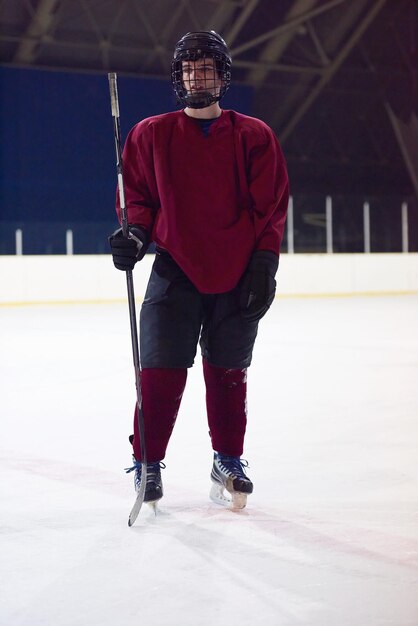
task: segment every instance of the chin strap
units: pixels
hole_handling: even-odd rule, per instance
[[[184,100],[187,106],[191,108],[198,109],[205,108],[218,101],[217,97],[212,95],[209,91],[204,91],[199,93],[185,96]]]

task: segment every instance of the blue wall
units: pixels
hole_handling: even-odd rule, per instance
[[[79,253],[95,253],[108,252],[107,235],[117,224],[114,211],[114,200],[116,179],[113,131],[107,74],[80,74],[2,67],[0,71],[1,176],[0,197],[0,254],[13,254],[15,249],[14,233],[16,228],[22,228],[24,254],[65,253],[65,230],[70,227],[74,232],[74,252]],[[122,137],[138,121],[148,116],[176,109],[170,82],[119,76],[118,81]],[[243,87],[233,87],[223,102],[224,108],[235,108],[244,113],[250,113],[251,89]]]

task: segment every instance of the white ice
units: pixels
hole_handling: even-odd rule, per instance
[[[127,305],[96,305],[4,307],[0,309],[1,444],[0,623],[5,626],[209,626],[221,624],[244,626],[418,626],[418,296],[412,296],[299,299],[278,299],[262,323],[249,377],[249,418],[245,454],[255,489],[244,512],[234,513],[208,501],[211,449],[207,431],[200,358],[191,372],[163,474],[165,493],[157,518],[145,507],[133,528],[127,527],[127,516],[134,499],[132,476],[122,472],[131,463],[129,440],[135,395]]]

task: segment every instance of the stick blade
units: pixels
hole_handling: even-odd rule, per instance
[[[141,480],[139,489],[137,493],[137,496],[131,511],[128,518],[128,526],[131,527],[135,522],[138,516],[143,504],[144,500],[146,483],[147,479],[147,470],[146,463],[141,463]]]

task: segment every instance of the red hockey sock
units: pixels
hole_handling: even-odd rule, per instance
[[[246,391],[247,369],[227,369],[213,366],[207,360],[203,358],[203,368],[206,387],[206,400],[208,421],[213,450],[220,453],[233,456],[242,456],[247,416],[246,407]]]
[[[166,450],[177,416],[185,386],[187,377],[187,368],[144,368],[141,373],[142,405],[145,429],[145,441],[148,462],[159,461],[165,457]],[[134,420],[134,439],[133,443],[134,455],[137,460],[141,460],[140,440],[138,431],[137,410],[136,406]]]

